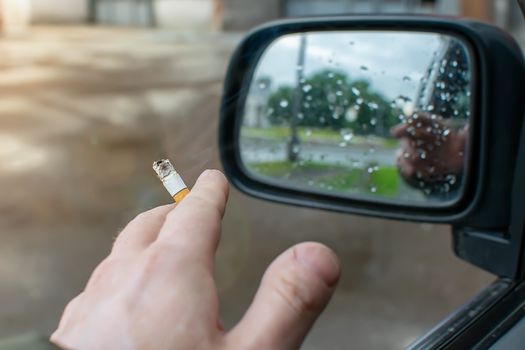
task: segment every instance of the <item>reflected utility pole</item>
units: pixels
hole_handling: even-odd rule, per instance
[[[288,160],[291,162],[296,162],[298,158],[300,150],[300,140],[298,134],[299,115],[302,110],[301,106],[303,97],[302,83],[304,76],[304,67],[306,47],[306,34],[301,34],[298,60],[296,68],[297,72],[297,79],[295,91],[293,97],[291,109],[290,128],[291,128],[290,137],[288,144]]]

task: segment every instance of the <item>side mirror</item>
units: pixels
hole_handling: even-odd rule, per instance
[[[388,218],[454,224],[456,240],[468,245],[471,237],[485,236],[500,239],[509,235],[512,189],[524,109],[523,86],[525,79],[523,56],[516,43],[504,32],[489,25],[468,21],[426,17],[329,17],[276,22],[255,30],[246,37],[232,57],[226,80],[221,110],[220,139],[221,158],[227,175],[235,186],[244,192],[260,198],[302,206]],[[455,247],[459,255],[479,265],[492,265],[460,251],[465,244]],[[512,274],[506,262],[490,270],[502,274]]]

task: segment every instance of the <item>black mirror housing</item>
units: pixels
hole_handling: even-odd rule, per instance
[[[490,268],[494,264],[485,261],[499,258],[491,255],[489,260],[470,252],[474,250],[488,252],[480,248],[479,243],[490,239],[509,243],[513,190],[520,137],[525,108],[524,88],[525,80],[525,65],[520,48],[509,34],[493,26],[468,20],[426,16],[359,16],[354,17],[326,17],[290,20],[274,22],[253,30],[240,44],[231,59],[224,87],[219,128],[220,155],[226,173],[232,184],[243,192],[256,197],[288,204],[349,213],[395,219],[452,224],[456,233],[456,254],[501,275],[511,275],[517,272],[509,268],[510,263],[502,262],[499,267]],[[288,34],[316,31],[337,31],[342,30],[389,30],[445,33],[461,38],[471,46],[475,80],[470,144],[471,150],[468,166],[470,170],[465,181],[465,190],[459,201],[446,207],[434,208],[389,204],[336,197],[325,194],[307,193],[295,189],[278,187],[260,181],[249,174],[242,166],[239,151],[240,114],[243,109],[249,85],[257,63],[266,49],[275,39]],[[518,252],[511,258],[506,249],[496,255],[507,255],[509,259],[516,259]],[[482,238],[472,240],[479,232]]]

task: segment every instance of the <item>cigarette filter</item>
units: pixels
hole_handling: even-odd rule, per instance
[[[165,188],[170,194],[176,203],[180,202],[189,192],[189,190],[185,184],[182,179],[168,159],[162,159],[153,163],[153,168],[157,174],[158,177],[162,182]]]

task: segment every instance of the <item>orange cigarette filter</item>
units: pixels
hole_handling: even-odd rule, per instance
[[[168,159],[162,159],[153,163],[153,168],[156,173],[158,177],[162,182],[165,188],[170,194],[175,202],[178,203],[189,193],[189,190],[182,179]]]

